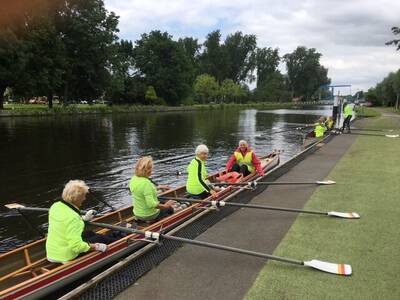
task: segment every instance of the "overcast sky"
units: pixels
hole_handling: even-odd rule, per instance
[[[167,31],[177,39],[184,36],[193,36],[203,42],[207,33],[220,28],[223,38],[228,34],[239,30],[245,33],[257,35],[258,47],[279,47],[281,55],[294,50],[299,45],[316,48],[322,55],[322,64],[329,68],[329,76],[334,84],[352,84],[352,94],[359,89],[365,90],[379,82],[388,72],[400,69],[400,51],[396,52],[394,46],[386,46],[385,42],[394,38],[389,28],[400,25],[400,0],[318,0],[282,0],[278,1],[264,0],[120,0],[105,0],[107,9],[113,11],[120,16],[120,38],[135,40],[143,33],[156,29]]]

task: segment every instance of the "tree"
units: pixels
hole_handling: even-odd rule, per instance
[[[252,74],[256,66],[256,50],[257,44],[255,35],[244,35],[239,31],[232,34],[228,35],[225,40],[224,44],[222,46],[222,52],[225,59],[226,67],[225,65],[223,76],[224,80],[225,78],[232,79],[235,83],[239,83],[248,80],[252,80]]]
[[[285,78],[278,70],[273,73],[269,74],[259,85],[254,92],[255,100],[259,102],[285,102],[290,101],[290,93],[287,87]]]
[[[244,97],[246,94],[245,90],[240,85],[235,83],[232,79],[225,79],[222,83],[220,88],[220,92],[221,102],[234,102]]]
[[[394,91],[396,95],[395,109],[397,110],[400,109],[400,102],[399,104],[400,98],[400,68],[394,75],[392,82],[392,86]]]
[[[203,44],[204,50],[200,57],[200,69],[201,73],[210,75],[216,78],[219,83],[225,79],[224,74],[226,74],[226,58],[220,45],[221,37],[220,31],[216,30],[208,34],[204,43]]]
[[[319,61],[321,56],[314,48],[308,49],[305,47],[298,47],[291,53],[284,55],[284,60],[286,64],[288,83],[292,93],[292,97],[301,97],[308,101],[321,85],[331,82],[327,75],[328,70],[321,65]]]
[[[53,107],[53,96],[57,90],[59,91],[63,83],[62,78],[66,65],[64,45],[54,25],[48,17],[39,17],[32,20],[29,29],[25,32],[23,36],[26,55],[26,61],[24,70],[16,84],[16,91],[19,95],[23,95],[29,97],[37,95],[47,96],[49,108]]]
[[[200,69],[199,63],[200,55],[201,44],[198,43],[198,39],[195,39],[191,37],[186,37],[184,38],[180,38],[178,41],[179,43],[183,48],[187,57],[188,57],[192,65],[193,71],[195,76],[199,75]]]
[[[400,49],[400,39],[394,39],[385,43],[387,45],[392,45],[397,46],[397,51],[399,51]],[[392,27],[391,29],[394,35],[397,36],[395,35],[400,35],[400,27]]]
[[[257,79],[257,87],[260,87],[267,79],[276,72],[280,61],[279,50],[270,48],[258,48],[256,52],[256,57]]]
[[[4,98],[4,94],[7,88],[15,85],[19,78],[25,66],[26,61],[25,52],[23,49],[24,46],[20,39],[14,31],[10,28],[7,28],[0,31],[0,109],[3,109]]]
[[[188,57],[185,53],[183,47],[177,42],[172,40],[172,37],[167,32],[153,31],[148,34],[143,34],[140,39],[136,41],[136,45],[134,52],[135,65],[139,75],[143,77],[147,85],[153,85],[158,95],[162,97],[168,104],[176,105],[190,93],[193,82],[193,70]]]
[[[105,9],[103,0],[67,0],[62,9],[60,25],[62,39],[65,46],[67,66],[63,80],[63,95],[64,101],[68,102],[71,97],[82,99],[91,100],[102,95],[110,82],[110,78],[111,58],[115,49],[114,45],[118,38],[116,34],[117,32],[118,18],[113,12],[109,12]]]
[[[153,86],[148,86],[145,96],[146,103],[151,104],[155,104],[158,98],[155,90]]]
[[[197,101],[202,103],[206,103],[210,102],[214,100],[218,97],[219,93],[219,86],[216,80],[213,76],[206,74],[202,74],[197,77],[194,83],[193,89],[194,89],[195,96]]]

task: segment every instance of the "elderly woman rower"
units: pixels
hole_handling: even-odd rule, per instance
[[[84,221],[88,221],[92,219],[95,211],[90,209],[85,216],[81,217],[81,213],[79,209],[85,200],[89,190],[88,186],[81,180],[71,180],[65,186],[62,195],[62,200],[56,202],[50,207],[49,214],[49,219],[48,234],[46,242],[46,248],[47,258],[50,262],[65,263],[72,260],[81,254],[91,250],[95,250],[105,252],[108,248],[107,244],[117,240],[116,238],[91,232],[84,232]]]
[[[207,160],[209,152],[207,146],[202,144],[197,147],[195,151],[196,157],[192,159],[187,169],[188,173],[188,176],[186,184],[186,191],[191,197],[196,198],[205,199],[211,195],[215,196],[219,189],[218,188],[209,186],[209,183],[207,179],[207,173],[205,165],[205,161]]]
[[[264,171],[259,160],[254,152],[249,146],[245,140],[241,140],[238,147],[228,161],[226,167],[226,172],[238,172],[243,174],[244,177],[256,171],[260,176],[264,176]]]
[[[164,203],[160,203],[157,197],[157,186],[151,181],[150,177],[152,173],[153,165],[153,161],[150,156],[146,156],[139,159],[136,164],[134,176],[131,178],[129,186],[132,195],[133,207],[133,212],[137,220],[144,221],[149,221],[158,220],[174,213],[175,210],[179,210],[179,207],[176,207],[176,202],[171,200]],[[167,186],[158,186],[158,188],[163,189],[167,188]]]

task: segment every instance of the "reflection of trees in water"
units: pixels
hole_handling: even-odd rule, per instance
[[[198,113],[195,117],[195,129],[194,127],[196,145],[198,143],[204,143],[211,147],[221,147],[225,148],[230,147],[236,143],[236,137],[232,135],[232,134],[237,132],[238,128],[240,110],[223,110],[221,111],[214,111],[202,112]]]
[[[179,148],[190,143],[193,137],[193,113],[155,113],[153,114],[146,114],[141,116],[140,121],[140,125],[137,126],[138,147],[145,153],[150,153],[154,151],[164,151],[172,149],[173,153],[165,155],[175,155],[174,148],[178,147]]]

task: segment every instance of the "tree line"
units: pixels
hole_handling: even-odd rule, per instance
[[[365,95],[366,100],[371,101],[374,105],[385,106],[393,106],[396,110],[400,109],[400,68],[394,72],[390,72],[384,79],[368,90],[368,91]],[[386,45],[392,45],[396,46],[396,50],[400,52],[400,39],[396,38],[392,40],[387,42]],[[395,36],[400,35],[400,27],[392,27],[392,31]]]
[[[28,99],[35,96],[45,96],[52,108],[52,100],[56,96],[65,104],[84,100],[90,102],[96,99],[104,99],[111,103],[165,104],[169,105],[258,101],[287,101],[297,98],[301,100],[313,100],[319,87],[330,82],[327,69],[320,62],[321,55],[316,49],[299,46],[291,53],[280,55],[279,49],[270,47],[260,48],[255,35],[238,32],[227,35],[223,40],[219,30],[208,33],[203,43],[192,37],[186,37],[175,40],[168,32],[154,31],[143,34],[134,42],[118,38],[118,16],[106,9],[103,0],[22,0],[9,2],[0,13],[0,108],[3,107],[5,91],[15,99]],[[280,63],[286,67],[286,74],[279,70]],[[249,85],[256,88],[250,90]]]

